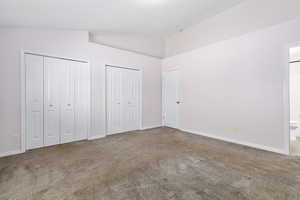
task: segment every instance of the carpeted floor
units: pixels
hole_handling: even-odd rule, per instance
[[[0,200],[245,200],[300,200],[300,159],[296,157],[289,157],[211,139],[186,133],[168,128],[159,128],[150,130],[121,134],[94,141],[84,141],[35,150],[23,154],[0,159]]]

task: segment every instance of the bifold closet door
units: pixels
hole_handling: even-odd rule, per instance
[[[76,67],[77,67],[76,63],[72,61],[62,60],[61,71],[60,78],[61,76],[60,87],[60,119],[61,117],[60,123],[61,121],[60,128],[60,143],[66,143],[74,141],[75,133],[75,85]]]
[[[110,134],[114,134],[118,133],[123,132],[122,121],[122,104],[123,106],[122,97],[122,69],[119,68],[109,67],[106,69],[107,77],[107,133]]]
[[[65,61],[64,66],[62,70],[61,91],[61,139],[61,143],[67,143],[69,142],[87,139],[88,135],[89,127],[89,118],[90,100],[89,67],[87,63],[78,62],[72,61]]]
[[[65,60],[59,59],[44,57],[44,69],[45,73],[44,78],[44,94],[45,92],[44,101],[44,146],[48,146],[55,145],[60,143],[60,112],[61,106],[60,104],[62,92],[61,93],[62,82],[65,65]]]
[[[28,54],[25,54],[26,84],[26,149],[31,149],[76,141],[87,139],[90,125],[90,72],[88,63],[74,61]]]
[[[87,139],[90,125],[90,74],[89,65],[86,63],[77,62],[73,62],[74,71],[75,75],[75,130],[73,140],[76,141]]]
[[[123,96],[123,117],[124,131],[129,131],[138,130],[140,127],[140,115],[139,111],[140,85],[140,72],[136,70],[128,70],[124,69],[123,72],[122,90]]]
[[[26,88],[26,149],[31,149],[38,148],[44,146],[43,129],[43,89],[44,91],[43,84],[43,75],[44,77],[43,62],[44,62],[43,57],[29,54],[25,54]]]
[[[107,129],[107,133],[112,134],[136,130],[140,129],[140,92],[140,71],[121,68],[113,67],[107,67]]]
[[[44,126],[45,146],[65,143],[87,139],[88,135],[90,118],[90,82],[89,67],[87,63],[51,58],[45,58],[45,121]]]

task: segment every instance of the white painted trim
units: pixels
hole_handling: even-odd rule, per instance
[[[24,153],[23,151],[19,150],[15,150],[13,151],[5,152],[0,154],[0,158],[10,156],[19,154]]]
[[[92,124],[92,103],[93,103],[92,99],[93,95],[92,82],[92,71],[91,66],[89,61],[87,61],[88,68],[89,72],[89,88],[90,92],[89,96],[90,96],[89,102],[90,102],[89,108],[88,119],[88,124],[89,124],[87,132],[87,137],[88,141],[91,136]]]
[[[108,108],[107,100],[108,96],[107,95],[108,91],[107,90],[108,85],[107,83],[108,79],[107,66],[106,64],[104,67],[105,78],[104,79],[104,97],[105,101],[104,99],[105,103],[104,101],[105,107],[104,106],[105,116],[105,136],[106,136],[110,135],[108,133],[108,111],[107,106]],[[96,88],[95,86],[94,88]]]
[[[284,150],[285,154],[290,155],[290,130],[289,126],[290,122],[290,93],[289,91],[290,87],[289,83],[290,77],[289,71],[290,73],[290,49],[294,47],[298,47],[300,46],[300,42],[295,42],[297,43],[290,43],[284,46],[283,49],[283,64],[282,62],[283,70],[283,91],[282,89],[283,95],[283,109],[284,113],[283,114],[283,123],[284,143],[285,145]]]
[[[20,74],[21,100],[21,138],[21,142],[20,146],[21,148],[21,152],[25,152],[26,148],[26,75],[25,62],[24,55],[25,57],[25,53],[21,48],[20,55]]]
[[[161,86],[162,84],[161,91],[161,117],[162,125],[165,126],[165,75],[163,71],[161,74],[161,79],[162,81]]]
[[[131,70],[142,71],[142,68],[141,68],[134,66],[117,65],[109,64],[105,64],[105,67],[110,67],[121,68]]]
[[[159,125],[147,126],[142,128],[141,130],[147,130],[156,128],[160,128],[163,126],[161,124]]]
[[[289,62],[290,58],[290,47],[285,47],[284,50],[283,54],[284,56],[284,61],[282,64],[284,68],[283,69],[283,83],[282,81],[283,87],[283,91],[282,89],[283,95],[283,119],[284,119],[283,124],[284,143],[285,147],[285,154],[290,155],[290,109],[290,100],[289,83],[290,77],[289,72],[290,66]]]
[[[120,50],[125,51],[136,54],[141,55],[148,57],[156,58],[157,59],[162,59],[160,60],[164,59],[164,56],[157,56],[150,54],[139,51],[132,50],[127,48],[123,48],[112,45],[110,45],[103,43],[96,43],[94,44],[99,44],[103,46],[105,46],[111,48]]]
[[[94,136],[91,136],[87,139],[90,140],[94,140],[101,139],[106,137],[106,135],[98,135]]]
[[[220,140],[231,143],[237,144],[254,148],[259,149],[276,153],[287,155],[285,150],[283,149],[279,149],[262,145],[246,142],[238,141],[240,140],[231,139],[214,135],[197,131],[189,130],[182,129],[181,131],[183,131],[189,133],[206,137],[214,139]]]
[[[163,67],[162,69],[162,73],[167,72],[175,71],[179,71],[180,69],[180,67],[178,66],[174,67]]]
[[[49,57],[60,59],[69,60],[80,62],[90,63],[88,59],[80,58],[76,58],[70,57],[59,55],[50,54],[45,52],[41,52],[28,50],[23,50],[23,54],[31,54],[40,56]]]
[[[143,87],[143,79],[144,81],[143,73],[143,69],[141,69],[140,72],[140,91],[139,106],[139,112],[140,118],[139,116],[140,124],[140,131],[143,127],[143,90],[144,92]]]

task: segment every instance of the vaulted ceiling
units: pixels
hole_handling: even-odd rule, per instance
[[[79,30],[87,30],[93,32],[98,32],[129,33],[165,37],[165,36],[181,30],[206,18],[214,15],[241,2],[243,0],[0,0],[0,26],[16,26],[40,28],[70,29]]]

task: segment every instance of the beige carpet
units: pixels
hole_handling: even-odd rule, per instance
[[[259,200],[300,200],[300,159],[296,157],[289,157],[232,144],[186,133],[167,128],[159,128],[150,130],[121,134],[94,141],[86,141],[56,146],[32,151],[19,155],[0,159],[0,200],[113,200]]]

